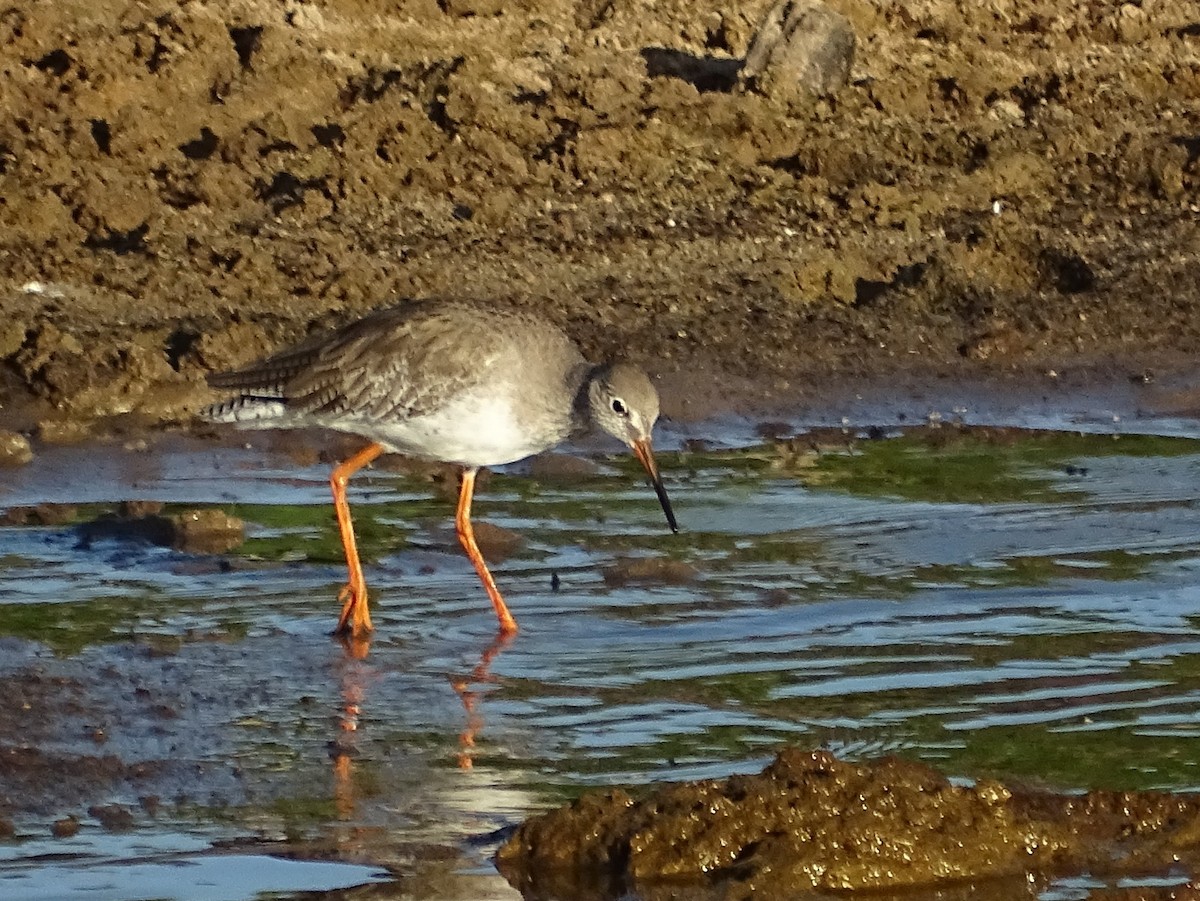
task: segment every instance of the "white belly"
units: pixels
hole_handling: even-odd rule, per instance
[[[400,421],[343,420],[328,424],[334,428],[370,438],[399,453],[474,467],[499,465],[513,462],[543,451],[564,439],[569,431],[569,422],[556,423],[547,428],[546,422],[539,428],[517,421],[511,401],[505,397],[490,396],[487,400],[465,393],[434,412]]]

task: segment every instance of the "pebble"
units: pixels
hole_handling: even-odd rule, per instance
[[[27,464],[33,459],[33,452],[29,440],[23,435],[10,431],[0,431],[0,466],[19,466]]]

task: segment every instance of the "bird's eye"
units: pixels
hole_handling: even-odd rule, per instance
[[[620,415],[624,415],[627,413],[627,409],[624,403],[618,398],[614,398],[611,402],[611,407],[614,412]]]

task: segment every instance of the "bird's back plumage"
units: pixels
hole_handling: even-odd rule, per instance
[[[424,303],[382,309],[331,333],[312,338],[241,369],[209,377],[210,386],[238,391],[237,396],[208,408],[204,414],[212,420],[256,427],[318,425],[362,435],[405,453],[484,466],[519,458],[563,440],[575,424],[574,397],[589,368],[572,342],[554,324],[534,314],[461,305]],[[477,435],[482,449],[470,460],[471,429],[487,428],[492,434]],[[538,377],[534,383],[526,378],[532,370]]]

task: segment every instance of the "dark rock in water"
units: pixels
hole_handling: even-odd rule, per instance
[[[119,503],[117,513],[121,518],[138,518],[156,515],[161,513],[165,505],[160,501],[137,500],[126,500]]]
[[[80,823],[77,817],[70,815],[54,821],[51,827],[51,834],[57,838],[68,838],[77,834],[80,828]]]
[[[848,19],[820,2],[813,0],[780,0],[764,17],[750,44],[740,76],[742,84],[769,94],[787,94],[797,88],[819,95],[831,94],[848,83],[856,45],[856,37]]]
[[[473,523],[473,528],[477,545],[486,558],[494,562],[499,562],[510,557],[520,550],[524,543],[522,536],[511,530],[485,522],[481,521]]]
[[[242,520],[216,509],[190,510],[171,515],[164,515],[157,511],[154,504],[148,503],[144,506],[136,502],[125,502],[117,514],[104,514],[78,527],[80,545],[87,547],[97,540],[143,541],[155,545],[193,553],[224,553],[240,545],[244,540],[245,525]]]
[[[637,584],[685,584],[693,582],[697,579],[698,573],[695,567],[685,562],[664,558],[621,558],[603,570],[603,580],[610,586],[617,587],[632,583]]]
[[[237,547],[244,541],[245,525],[242,520],[215,508],[185,511],[168,518],[173,528],[171,546],[179,550],[201,553],[224,553]]]
[[[527,896],[616,897],[631,891],[639,897],[795,898],[807,891],[885,890],[974,879],[1093,873],[1158,872],[1200,861],[1200,796],[1145,792],[1093,792],[1082,796],[1013,789],[991,779],[960,787],[926,765],[893,758],[861,763],[842,762],[827,752],[787,749],[760,774],[662,786],[640,801],[621,789],[587,794],[568,806],[528,819],[496,853],[499,870]]]
[[[594,461],[568,454],[548,452],[535,456],[530,462],[530,473],[534,478],[542,480],[557,480],[572,481],[596,475],[600,468]]]
[[[97,819],[105,830],[111,832],[129,831],[134,825],[134,818],[130,809],[118,804],[109,804],[107,805],[94,805],[87,810],[89,814]]]

